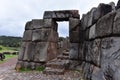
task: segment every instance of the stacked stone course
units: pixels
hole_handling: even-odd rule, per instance
[[[120,76],[118,76],[120,73],[119,74],[120,69],[119,65],[120,51],[120,33],[119,33],[120,28],[119,21],[120,23],[119,16],[120,12],[118,8],[118,10],[115,10],[115,5],[105,4],[101,4],[96,8],[94,8],[86,14],[84,14],[81,20],[81,26],[83,30],[84,36],[84,40],[82,44],[79,45],[83,45],[81,49],[80,48],[81,53],[80,53],[82,57],[83,57],[81,61],[82,61],[83,70],[83,75],[85,80],[119,80],[120,78]]]
[[[53,11],[45,11],[43,19],[39,20],[34,20],[27,22],[24,33],[22,46],[20,51],[17,65],[19,64],[23,67],[31,65],[32,68],[39,64],[39,66],[44,63],[45,63],[50,60],[56,58],[58,54],[58,47],[59,49],[58,43],[58,39],[57,26],[58,28],[56,21],[69,21],[69,34],[70,46],[69,53],[70,67],[76,66],[76,64],[80,64],[78,65],[81,66],[84,79],[87,80],[119,80],[120,78],[120,27],[120,11],[119,6],[120,4],[117,4],[117,8],[113,2],[109,3],[111,4],[104,4],[102,3],[95,8],[93,8],[87,13],[82,16],[81,21],[79,18],[78,10],[73,10]]]
[[[19,55],[18,59],[18,63],[16,64],[21,65],[21,67],[29,68],[33,69],[40,66],[41,65],[42,65],[46,62],[52,59],[57,57],[57,55],[58,49],[57,51],[58,45],[58,34],[56,28],[57,30],[57,23],[56,23],[51,19],[34,19],[34,20],[27,22],[25,26],[25,31],[23,37],[23,41]],[[48,56],[50,57],[47,57]]]

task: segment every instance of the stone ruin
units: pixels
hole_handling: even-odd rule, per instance
[[[59,48],[58,43],[58,34],[57,30],[58,24],[57,26],[57,21],[69,21],[69,38],[70,42],[69,55],[70,64],[68,67],[74,66],[74,68],[78,68],[82,70],[82,73],[85,80],[119,80],[120,78],[120,27],[120,10],[119,8],[120,4],[117,4],[117,7],[112,1],[110,4],[106,4],[102,3],[97,6],[99,7],[92,8],[88,13],[84,14],[80,20],[78,10],[73,10],[53,11],[45,11],[43,18],[44,19],[37,20],[35,19],[26,23],[22,46],[19,54],[18,61],[16,66],[19,65],[26,68],[30,67],[32,69],[43,65],[49,61],[55,59],[58,55]],[[79,63],[79,65],[75,65],[78,63]],[[74,64],[74,62],[78,62],[76,63]]]

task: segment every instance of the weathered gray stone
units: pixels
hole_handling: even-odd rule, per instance
[[[89,37],[90,29],[88,29],[85,31],[84,38],[85,40],[89,40]]]
[[[104,76],[104,74],[102,70],[98,67],[96,67],[94,66],[92,74],[92,76],[91,80],[106,80]]]
[[[70,39],[70,42],[73,43],[79,43],[80,41],[79,36],[78,38],[79,34],[79,31],[71,31],[69,34],[70,38],[69,36]]]
[[[34,61],[37,62],[45,62],[49,60],[54,59],[57,55],[57,47],[56,43],[48,42],[38,42],[35,48],[34,57]]]
[[[33,57],[35,50],[35,43],[30,42],[26,42],[25,51],[23,58],[24,61],[33,61]]]
[[[89,39],[94,39],[96,36],[96,24],[95,24],[90,28],[89,35]]]
[[[92,8],[87,14],[83,14],[81,21],[81,25],[83,29],[84,30],[85,30],[89,27],[93,25],[95,22],[93,17],[94,17],[93,13],[94,14],[96,10],[96,8]]]
[[[120,0],[118,0],[117,4],[116,9],[119,9],[120,7]]]
[[[71,18],[69,20],[69,30],[70,42],[75,43],[80,42],[80,41],[79,37],[76,37],[80,35],[79,34],[80,29],[79,31],[80,27],[80,20],[79,19]]]
[[[88,15],[84,14],[82,16],[81,22],[81,26],[83,29],[84,31],[87,27],[88,21]]]
[[[34,61],[37,62],[42,62],[47,60],[47,53],[48,43],[46,42],[40,42],[36,44],[34,55]]]
[[[86,42],[86,46],[84,47],[86,47],[85,52],[85,60],[89,62],[94,64],[96,66],[100,66],[100,61],[101,57],[100,50],[100,39],[96,39],[96,40],[88,42]]]
[[[96,26],[96,37],[99,37],[108,36],[112,34],[112,30],[114,19],[116,13],[114,12],[110,12],[112,13],[109,13],[101,18],[97,23]]]
[[[43,18],[46,19],[53,19],[57,21],[68,21],[70,17],[71,18],[78,18],[79,20],[80,15],[79,17],[78,10],[62,10],[60,11],[45,11],[44,16]]]
[[[100,39],[96,39],[96,41],[95,39],[92,45],[91,44],[92,49],[91,54],[92,62],[95,64],[93,65],[100,66],[101,56],[100,50],[101,44],[101,40]]]
[[[32,22],[33,21],[28,21],[25,26],[25,30],[32,30],[33,29]]]
[[[52,28],[54,24],[55,21],[52,19],[45,19],[43,20],[44,22],[44,27]]]
[[[80,20],[75,18],[70,18],[69,21],[69,31],[71,31],[75,29],[76,29],[76,27],[80,27]],[[80,28],[78,28],[78,29],[79,29]]]
[[[78,54],[79,48],[78,49],[79,45],[78,43],[70,43],[70,51],[69,55],[70,59],[78,59],[79,57],[79,52]]]
[[[58,49],[57,51],[58,46],[57,43],[55,43],[49,42],[49,44],[47,50],[47,57],[48,55],[47,59],[48,61],[53,59],[57,57]]]
[[[119,59],[120,58],[119,54],[120,56],[120,44],[119,46],[120,42],[120,38],[118,37],[109,37],[111,38],[106,38],[102,40],[101,45],[101,49],[102,57],[109,58],[110,58],[113,59],[111,58],[115,59]]]
[[[45,28],[41,29],[33,30],[32,42],[33,41],[37,41],[48,42],[46,41],[53,42],[58,42],[58,33],[51,29],[43,29]]]
[[[51,28],[56,31],[57,31],[58,24],[52,19],[45,19],[43,20],[44,24],[44,28]]]
[[[26,42],[22,42],[21,48],[19,52],[18,59],[18,60],[22,61],[23,59],[24,54],[25,52],[26,46]]]
[[[85,80],[91,80],[92,76],[92,74],[94,66],[89,63],[85,63],[84,67],[83,68],[83,75]]]
[[[94,15],[94,21],[97,22],[97,20],[98,20],[103,16],[112,11],[112,6],[110,5],[101,3],[100,5],[99,3],[99,5],[95,11],[93,15]]]
[[[106,38],[102,40],[101,45],[101,55],[102,53],[101,58],[101,68],[104,73],[104,75],[105,79],[118,80],[119,80],[120,77],[117,75],[120,75],[120,71],[119,73],[120,69],[120,45],[117,44],[120,44],[120,37],[109,37],[111,38]]]
[[[88,20],[87,23],[88,21],[87,26],[88,27],[92,26],[95,21],[94,21],[93,17],[96,10],[96,8],[92,8],[90,12],[87,13],[88,17]]]
[[[30,69],[35,70],[35,66],[36,68],[35,63],[35,62],[30,62]]]
[[[120,34],[120,11],[119,9],[116,13],[116,15],[114,19],[114,20],[113,33],[114,34]]]
[[[23,41],[31,41],[32,39],[32,30],[26,30],[24,33],[23,37]]]
[[[37,29],[44,28],[42,27],[44,26],[43,19],[33,19],[32,22],[33,29]]]
[[[79,44],[79,60],[84,61],[85,61],[85,52],[84,54],[85,48],[85,42],[83,42]]]
[[[28,67],[30,70],[31,67],[30,62],[24,61],[23,64],[23,68],[27,69]]]
[[[109,5],[111,5],[112,9],[112,11],[113,11],[117,10],[114,8],[116,7],[114,2],[110,2]]]

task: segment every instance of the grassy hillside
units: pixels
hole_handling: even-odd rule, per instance
[[[20,47],[21,42],[22,38],[21,37],[17,37],[7,36],[0,36],[0,45],[7,47]]]
[[[0,52],[8,52],[19,51],[21,44],[22,38],[21,37],[17,37],[7,36],[0,36]]]

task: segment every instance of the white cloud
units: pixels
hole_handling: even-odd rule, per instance
[[[31,20],[34,19],[39,19],[43,18],[43,15],[44,11],[48,10],[52,11],[50,10],[62,10],[71,9],[75,9],[79,10],[80,15],[83,15],[81,14],[85,13],[91,9],[92,7],[97,6],[98,6],[99,3],[108,3],[112,1],[110,0],[0,0],[1,1],[0,4],[0,35],[4,35],[17,36],[22,36],[24,31],[24,26],[26,22]],[[60,29],[61,35],[62,35],[66,34],[64,32],[64,28],[67,30],[69,30],[64,27],[59,27],[62,29]],[[118,0],[114,0],[114,1],[116,4]],[[64,26],[66,25],[61,25]]]

